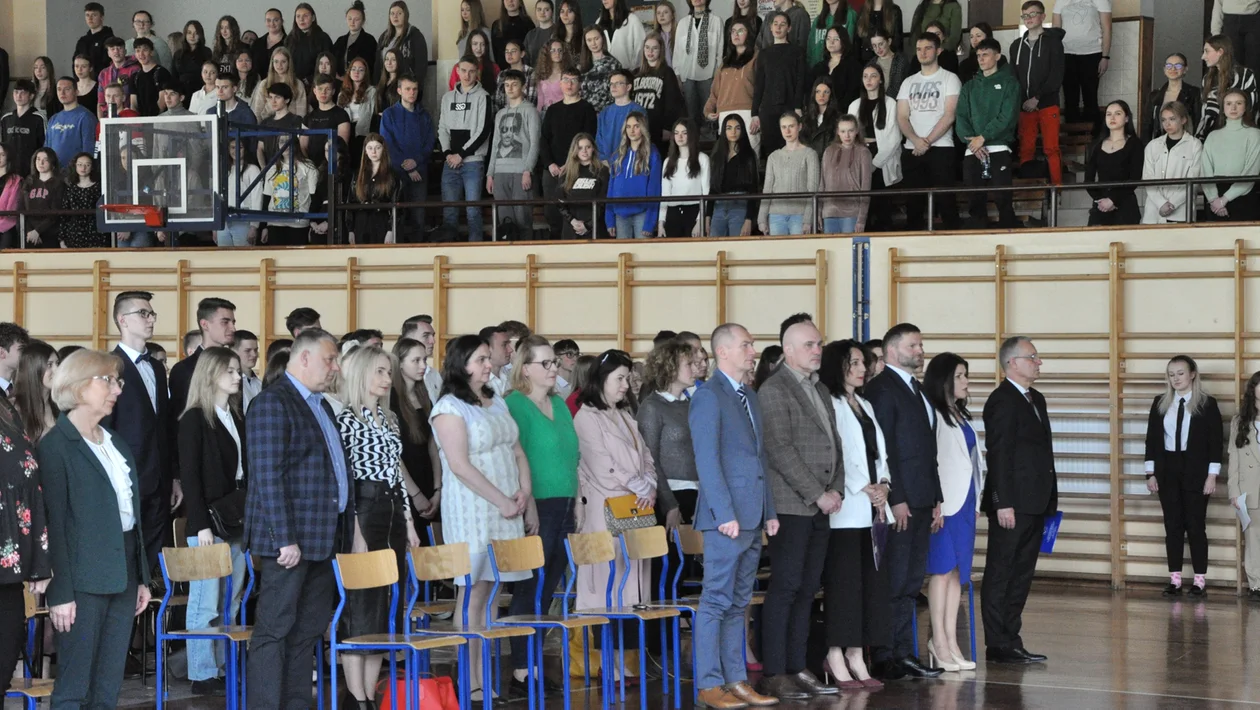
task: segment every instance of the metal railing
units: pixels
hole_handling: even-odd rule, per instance
[[[662,210],[681,202],[703,203],[727,201],[810,200],[813,212],[818,222],[822,200],[863,198],[882,199],[926,196],[928,215],[934,215],[938,196],[945,193],[958,197],[979,193],[990,194],[1040,192],[1045,193],[1042,205],[1047,228],[1058,228],[1059,196],[1070,191],[1122,188],[1146,188],[1160,186],[1183,186],[1186,192],[1186,221],[1174,224],[1187,224],[1196,222],[1195,199],[1202,185],[1260,181],[1260,176],[1218,176],[1210,177],[1056,185],[1048,184],[969,187],[890,188],[877,190],[841,192],[748,193],[725,195],[672,196],[668,199],[646,199],[641,197],[601,198],[581,202],[539,198],[524,200],[422,201],[416,202],[362,203],[330,201],[328,216],[333,245],[345,244],[345,229],[336,229],[337,215],[345,212],[390,210],[393,233],[398,236],[399,211],[420,208],[427,212],[436,209],[478,207],[491,209],[490,241],[498,241],[499,209],[518,206],[589,205],[595,222],[594,233],[599,234],[600,208],[612,204],[640,204],[656,200]],[[26,249],[27,218],[37,216],[95,216],[95,210],[63,210],[29,211],[19,210],[0,211],[0,217],[17,217],[20,248]],[[285,213],[248,213],[250,221],[265,221],[265,217]],[[929,217],[925,233],[939,232]],[[814,224],[805,225],[807,235],[819,233]],[[167,247],[175,249],[177,239],[168,239]],[[337,183],[334,191],[340,194],[342,185]],[[756,214],[746,217],[755,221]],[[148,231],[178,231],[157,229]]]

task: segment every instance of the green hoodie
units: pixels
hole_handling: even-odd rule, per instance
[[[1014,149],[1020,104],[1020,89],[1018,81],[1008,65],[1000,66],[991,76],[985,76],[983,72],[978,73],[962,87],[957,106],[955,131],[965,141],[977,135],[984,137],[986,145],[1002,145]]]

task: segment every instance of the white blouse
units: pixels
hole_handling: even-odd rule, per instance
[[[130,475],[131,471],[124,457],[112,442],[112,437],[109,431],[99,428],[102,434],[102,443],[98,444],[83,437],[104,468],[115,491],[122,530],[125,532],[134,529],[136,521]]]

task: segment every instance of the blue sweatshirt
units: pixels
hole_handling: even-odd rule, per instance
[[[57,113],[48,121],[46,129],[45,147],[51,148],[56,154],[61,165],[69,165],[75,155],[81,152],[95,154],[97,119],[92,113],[82,106],[78,106],[68,111],[64,110]]]
[[[412,111],[408,111],[400,101],[386,109],[382,116],[380,131],[389,152],[390,160],[398,172],[403,172],[402,163],[409,158],[417,163],[417,171],[423,176],[427,175],[426,164],[432,152],[436,136],[431,119],[424,107],[417,103]]]
[[[662,162],[656,149],[652,145],[649,171],[645,174],[632,174],[635,160],[635,153],[628,153],[619,165],[613,162],[616,158],[615,154],[611,156],[612,169],[607,194],[607,198],[636,197],[660,198],[661,193],[662,173]],[[605,225],[615,227],[615,216],[630,216],[641,212],[645,214],[644,228],[654,232],[659,216],[659,198],[648,203],[606,204]],[[636,238],[640,235],[624,235],[629,238]]]
[[[235,124],[238,129],[246,131],[255,130],[250,126],[257,126],[258,122],[252,109],[244,102],[238,99],[235,108],[227,112],[228,124]],[[257,139],[246,138],[244,144],[250,155],[256,154]],[[217,100],[215,105],[206,111],[206,115],[217,115]]]
[[[596,139],[596,148],[599,159],[610,162],[615,155],[620,145],[624,123],[630,113],[637,111],[646,115],[646,110],[636,102],[632,101],[624,106],[619,106],[614,103],[609,105],[599,112]],[[651,127],[655,132],[660,133],[659,127]]]

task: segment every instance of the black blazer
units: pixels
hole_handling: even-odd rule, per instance
[[[889,497],[890,505],[906,503],[912,508],[930,508],[943,501],[938,469],[936,438],[922,397],[916,396],[910,386],[891,367],[886,369],[864,387],[864,397],[871,402],[877,420],[884,434],[891,483]]]
[[[243,466],[247,465],[244,419],[233,412],[232,417],[241,441],[241,451],[231,435],[216,417],[213,425],[207,422],[201,408],[189,410],[180,420],[179,435],[181,484],[184,492],[184,503],[187,520],[187,534],[192,536],[202,529],[211,528],[210,522],[209,505],[225,497],[238,488],[236,479],[238,455]],[[241,479],[242,488],[246,479]]]
[[[131,469],[132,505],[135,521],[135,548],[126,551],[115,490],[104,467],[65,413],[38,445],[38,458],[48,518],[48,535],[53,577],[47,591],[48,604],[56,605],[74,601],[76,592],[104,595],[122,593],[130,586],[149,582],[141,525],[140,498],[135,460],[125,440],[115,434],[112,441]],[[133,555],[141,579],[127,580],[127,555]]]
[[[170,423],[170,437],[175,440],[178,436],[178,424],[180,417],[186,405],[192,377],[203,348],[199,347],[192,355],[178,362],[171,368],[169,381]]]
[[[168,489],[175,473],[174,446],[166,372],[160,363],[152,363],[156,384],[157,409],[155,413],[137,366],[119,346],[112,351],[123,361],[122,376],[127,385],[119,396],[112,412],[102,423],[126,442],[135,458],[141,497],[147,497]]]
[[[981,506],[981,511],[992,512],[1005,508],[1013,508],[1017,514],[1046,515],[1057,511],[1057,481],[1052,443],[1052,434],[1044,395],[1030,388],[1031,404],[1009,380],[1003,380],[988,398],[983,413],[988,470]]]
[[[1224,435],[1223,421],[1216,399],[1204,394],[1205,400],[1200,414],[1190,414],[1185,455],[1185,467],[1182,473],[1180,484],[1184,490],[1202,490],[1208,473],[1209,465],[1213,463],[1220,465],[1223,459]],[[1145,460],[1154,462],[1154,473],[1160,485],[1164,485],[1167,468],[1166,452],[1164,438],[1164,415],[1159,412],[1160,395],[1154,399],[1149,417],[1146,439]]]

